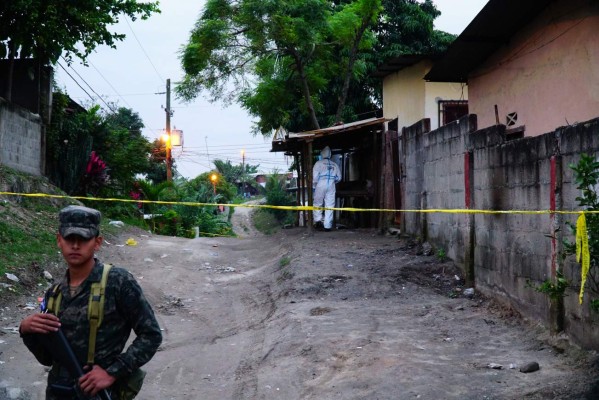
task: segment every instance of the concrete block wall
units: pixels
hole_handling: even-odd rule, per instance
[[[409,127],[403,128],[400,140],[400,161],[404,175],[401,179],[404,203],[404,209],[421,209],[424,177],[423,157],[424,149],[422,144],[424,134],[430,131],[430,120],[423,120]],[[423,224],[424,215],[417,213],[404,213],[402,216],[402,230],[409,229],[412,234],[416,236],[421,236]]]
[[[563,210],[580,210],[575,198],[581,195],[574,180],[574,172],[567,166],[579,162],[581,152],[599,157],[599,119],[595,119],[588,122],[558,129],[555,133],[562,160],[562,175],[563,183],[562,187],[563,205]],[[581,267],[571,255],[564,264],[564,275],[575,284],[567,289],[564,301],[564,319],[565,331],[579,343],[588,348],[599,349],[599,331],[596,327],[599,323],[599,314],[589,309],[589,305],[591,297],[587,287],[582,305],[579,304],[579,297],[581,273]],[[564,215],[560,224],[560,231],[564,233],[564,238],[570,242],[575,241],[566,222],[576,223],[577,215]]]
[[[553,198],[557,211],[580,211],[576,198],[579,194],[570,165],[578,162],[581,152],[599,156],[599,119],[559,129],[544,135],[508,141],[502,125],[471,132],[477,121],[470,116],[456,124],[451,124],[428,133],[418,124],[402,130],[400,158],[406,175],[403,179],[404,209],[462,209],[466,208],[466,174],[469,178],[471,208],[481,210],[526,211],[551,210]],[[466,269],[471,268],[475,286],[478,290],[507,302],[525,316],[550,326],[555,320],[555,312],[547,296],[532,289],[528,284],[539,285],[556,274],[562,240],[574,240],[565,223],[574,223],[578,215],[518,212],[497,214],[478,213],[473,215],[438,213],[405,214],[403,230],[407,233],[425,238],[438,249],[442,249],[459,265]],[[594,328],[599,321],[599,315],[589,309],[589,295],[581,307],[578,303],[579,286],[575,284],[567,292],[564,302],[564,330],[578,343],[589,349],[599,349],[599,330]],[[566,277],[573,282],[580,282],[580,265],[570,256],[563,264]],[[465,171],[468,159],[470,171]]]
[[[464,135],[470,131],[469,118],[465,117],[424,135],[424,190],[426,197],[428,209],[465,209],[464,147]],[[438,250],[443,250],[447,256],[459,263],[463,263],[463,250],[468,231],[467,226],[468,220],[464,214],[459,214],[441,212],[428,214],[427,218],[428,228],[427,240],[435,245]]]
[[[35,175],[42,175],[43,146],[42,142],[43,126],[41,118],[18,106],[9,103],[0,98],[0,163],[18,170]]]
[[[475,281],[477,288],[498,297],[503,298],[524,314],[538,320],[545,320],[549,313],[549,303],[546,296],[528,287],[527,281],[538,284],[551,277],[551,242],[552,226],[550,214],[517,214],[475,214],[475,229],[476,245],[474,253]],[[544,137],[535,137],[507,142],[492,147],[474,149],[474,208],[483,210],[524,211],[550,210],[550,159],[553,154],[544,145]]]

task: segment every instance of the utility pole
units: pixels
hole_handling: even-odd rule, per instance
[[[170,119],[171,115],[170,98],[170,79],[167,79],[166,88],[166,110],[165,108],[166,116],[166,132],[167,136],[166,147],[166,165],[167,181],[170,182],[172,181],[172,156],[171,151],[172,149]]]
[[[242,184],[242,195],[245,199],[246,192],[245,187],[245,150],[242,149],[241,151],[242,159],[242,172],[241,176]]]

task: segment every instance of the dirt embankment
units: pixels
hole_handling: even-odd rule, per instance
[[[475,293],[472,297],[465,296],[461,275],[451,262],[421,254],[421,247],[408,239],[379,235],[369,230],[345,230],[309,233],[305,228],[293,228],[268,237],[252,231],[239,231],[240,238],[201,238],[192,240],[154,236],[140,231],[126,232],[108,243],[98,255],[103,259],[130,269],[139,280],[154,307],[164,333],[164,344],[146,368],[148,376],[139,398],[146,400],[171,399],[437,399],[599,399],[597,371],[593,366],[595,354],[580,351],[564,339],[550,338],[542,328],[531,324]],[[20,389],[19,399],[41,399],[44,371],[26,351],[13,331],[4,328],[0,338],[0,394]],[[3,327],[14,328],[25,313],[22,306],[35,295],[33,289],[30,297],[2,310]],[[519,372],[521,365],[536,361],[541,369],[530,373]],[[123,245],[130,236],[138,242],[136,246]]]

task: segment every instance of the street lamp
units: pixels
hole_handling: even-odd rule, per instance
[[[216,185],[218,177],[217,176],[214,172],[210,177],[211,183],[212,181],[214,195],[216,195]]]
[[[171,168],[172,166],[171,139],[171,135],[170,131],[168,131],[162,135],[161,136],[161,140],[165,143],[166,157],[166,163],[167,181],[171,182],[172,178],[172,172]]]

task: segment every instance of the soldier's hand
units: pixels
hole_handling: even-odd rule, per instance
[[[59,319],[55,315],[47,313],[38,313],[31,315],[22,320],[20,327],[20,332],[24,334],[40,333],[42,334],[54,332],[58,331],[61,325]]]
[[[115,382],[116,378],[107,373],[104,369],[97,365],[94,365],[91,370],[84,374],[79,380],[79,386],[87,395],[94,396],[101,390],[106,389],[112,385]]]

